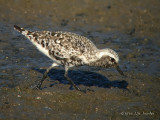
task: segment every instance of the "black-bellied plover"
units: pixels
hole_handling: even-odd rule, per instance
[[[65,70],[65,74],[64,75],[66,79],[70,82],[70,84],[74,86],[76,90],[81,90],[80,88],[76,86],[72,80],[68,77],[68,72],[69,68],[79,66],[93,66],[107,68],[112,67],[116,68],[118,72],[122,75],[124,75],[120,68],[118,64],[119,60],[118,54],[113,50],[108,48],[104,49],[98,49],[88,38],[69,32],[63,32],[59,31],[55,32],[45,31],[31,31],[25,30],[25,29],[18,26],[14,25],[14,28],[28,38],[38,49],[39,50],[53,60],[54,63],[47,69],[43,76],[43,77],[38,83],[35,88],[40,89],[43,82],[47,76],[48,73],[53,67],[58,66],[64,66]]]

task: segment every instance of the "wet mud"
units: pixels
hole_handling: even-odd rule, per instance
[[[73,0],[69,1],[59,0],[60,1],[52,0],[36,0],[32,1],[26,0],[8,0],[10,1],[1,0],[0,3],[0,84],[0,119],[5,120],[32,120],[36,119],[43,120],[124,120],[145,120],[160,119],[160,39],[160,16],[158,15],[160,10],[160,1],[156,0],[151,1],[141,0],[142,1],[135,0],[121,1],[111,0],[92,1],[88,0],[77,1]],[[82,67],[69,70],[69,75],[74,82],[82,89],[88,89],[95,90],[84,93],[75,90],[64,78],[64,70],[58,67],[50,71],[47,78],[44,82],[41,90],[32,90],[32,86],[35,86],[37,80],[41,79],[47,67],[51,65],[52,61],[41,53],[23,36],[13,29],[14,23],[29,30],[35,30],[39,31],[44,30],[57,31],[68,31],[80,34],[87,37],[93,41],[99,49],[108,47],[117,51],[120,57],[120,66],[127,78],[122,76],[113,68],[108,69],[92,68]]]

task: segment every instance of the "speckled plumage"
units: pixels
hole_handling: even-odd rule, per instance
[[[14,28],[20,32],[28,38],[38,49],[50,58],[55,62],[53,66],[60,65],[65,66],[66,69],[65,69],[67,72],[70,67],[86,65],[88,66],[92,66],[105,67],[105,68],[114,66],[114,67],[118,65],[119,58],[116,52],[108,48],[106,49],[97,49],[97,48],[88,38],[81,36],[80,35],[68,32],[64,32],[58,31],[59,32],[42,31],[38,31],[32,32],[19,27],[15,25]],[[49,68],[48,72],[50,70]]]

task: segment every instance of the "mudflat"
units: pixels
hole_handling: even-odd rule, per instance
[[[141,120],[160,119],[160,86],[160,39],[160,18],[159,14],[160,8],[160,1],[156,0],[151,1],[141,0],[127,0],[129,1],[122,0],[118,1],[114,0],[107,0],[96,1],[84,0],[78,1],[72,0],[68,1],[60,0],[37,0],[31,1],[27,0],[19,1],[21,0],[9,1],[1,0],[0,3],[0,84],[0,119],[5,120],[23,119],[32,120],[36,119],[43,120],[112,120],[139,119]],[[33,31],[41,31],[45,30],[54,31],[66,31],[80,34],[92,40],[98,48],[105,48],[107,47],[113,49],[119,54],[120,60],[120,66],[127,77],[123,77],[114,69],[110,69],[88,68],[84,67],[69,70],[69,75],[75,83],[78,86],[83,89],[91,89],[95,92],[87,92],[86,94],[75,90],[63,76],[64,72],[63,68],[56,68],[51,70],[43,84],[42,90],[32,90],[31,87],[35,84],[37,80],[41,79],[47,67],[48,67],[53,63],[50,59],[41,53],[22,35],[13,29],[14,24],[24,27],[26,29]]]

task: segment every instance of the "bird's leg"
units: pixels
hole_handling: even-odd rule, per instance
[[[47,69],[43,75],[42,79],[39,81],[38,80],[38,84],[34,87],[32,88],[35,89],[40,89],[43,82],[47,77],[48,72],[54,67],[59,65],[56,63],[54,63],[48,68]]]
[[[64,75],[66,79],[70,82],[70,84],[74,86],[76,90],[82,91],[81,90],[81,89],[75,85],[75,84],[68,76],[68,67],[65,67],[65,74]]]

